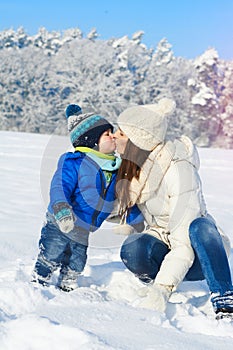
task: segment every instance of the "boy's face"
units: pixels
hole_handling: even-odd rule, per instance
[[[115,139],[111,131],[111,129],[110,129],[106,131],[101,135],[98,145],[99,151],[100,152],[105,154],[109,154],[114,152],[116,148],[116,144]]]

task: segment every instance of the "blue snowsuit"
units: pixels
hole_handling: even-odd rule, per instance
[[[115,186],[117,173],[117,169],[111,172],[111,178],[108,184],[104,172],[101,168],[93,159],[84,153],[79,151],[74,153],[70,152],[63,154],[59,159],[57,168],[51,182],[50,193],[50,201],[47,214],[47,222],[42,229],[39,243],[40,251],[35,267],[36,273],[44,278],[51,276],[52,272],[59,267],[61,267],[61,271],[68,266],[72,270],[79,273],[83,271],[87,258],[87,252],[89,233],[97,230],[113,210],[116,198],[115,193]],[[74,229],[70,232],[66,234],[60,231],[53,215],[53,205],[64,202],[71,206],[76,219]],[[131,211],[126,222],[133,226],[139,224],[144,220],[142,215],[136,204]]]

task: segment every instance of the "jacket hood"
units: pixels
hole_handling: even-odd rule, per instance
[[[174,143],[175,149],[175,153],[173,159],[173,161],[180,161],[185,160],[192,164],[192,165],[198,170],[200,166],[200,161],[197,149],[189,137],[182,135],[180,138],[175,140]]]

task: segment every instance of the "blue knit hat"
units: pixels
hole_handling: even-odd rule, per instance
[[[73,115],[78,115],[82,113],[82,110],[80,106],[75,104],[71,104],[67,106],[66,110],[65,114],[66,112],[66,118],[68,118]]]
[[[66,109],[66,116],[68,123],[68,130],[70,134],[71,143],[72,143],[74,147],[81,146],[92,148],[97,148],[98,146],[99,139],[104,132],[110,129],[113,133],[113,126],[106,119],[99,115],[96,115],[92,113],[87,113],[83,114],[81,107],[75,104],[70,104]]]

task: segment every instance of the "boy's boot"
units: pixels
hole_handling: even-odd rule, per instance
[[[31,282],[36,283],[38,283],[44,286],[49,286],[49,282],[52,274],[51,273],[46,276],[44,276],[38,275],[37,271],[35,269],[32,274],[32,277]]]
[[[78,282],[77,284],[78,276],[81,274],[78,272],[73,270],[68,267],[63,267],[60,272],[60,275],[59,275],[57,287],[62,290],[66,292],[69,292],[75,290],[77,287],[78,289]]]
[[[56,264],[53,263],[46,260],[42,254],[39,254],[38,258],[33,271],[32,274],[32,282],[39,283],[44,286],[48,286],[49,284],[49,282],[53,272],[55,271],[57,267]]]

